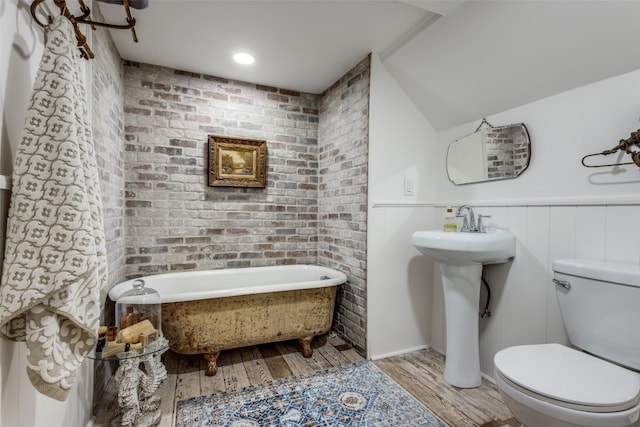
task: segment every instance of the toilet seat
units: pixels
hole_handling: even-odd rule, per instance
[[[612,412],[621,411],[631,408],[640,402],[640,375],[634,372],[576,350],[557,344],[513,346],[497,353],[494,360],[497,374],[507,381],[523,393],[562,407],[589,412]]]

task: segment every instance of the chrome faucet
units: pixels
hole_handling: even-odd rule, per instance
[[[462,205],[457,209],[456,213],[456,217],[463,217],[463,224],[460,231],[462,232],[485,233],[486,229],[483,222],[483,218],[489,218],[491,215],[486,215],[478,214],[476,223],[475,215],[474,211],[472,207],[467,205]],[[467,213],[463,213],[464,210]]]
[[[462,227],[460,231],[463,232],[476,232],[475,214],[472,207],[467,205],[461,205],[456,211],[456,217],[463,217],[463,223]],[[467,210],[466,214],[462,214],[463,210]]]

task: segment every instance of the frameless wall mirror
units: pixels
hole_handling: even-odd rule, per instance
[[[447,153],[447,171],[449,179],[457,185],[488,181],[514,178],[520,175],[529,165],[531,150],[531,145],[528,131],[523,123],[497,127],[493,127],[484,119],[476,132],[450,144]],[[485,128],[481,126],[487,124]]]

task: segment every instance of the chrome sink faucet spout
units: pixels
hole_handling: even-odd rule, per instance
[[[462,232],[481,233],[486,233],[486,228],[483,222],[483,218],[490,218],[490,215],[484,215],[478,214],[476,223],[475,215],[474,211],[472,207],[467,205],[462,205],[457,209],[456,214],[457,217],[463,217],[463,224],[460,231]],[[467,213],[463,213],[464,210]]]
[[[463,232],[475,232],[477,231],[475,219],[475,215],[474,211],[472,207],[467,205],[461,205],[456,211],[456,217],[463,217],[463,223],[462,227],[460,231]],[[462,213],[466,210],[466,213]]]

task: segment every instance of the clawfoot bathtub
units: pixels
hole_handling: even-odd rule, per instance
[[[155,289],[160,295],[162,303],[162,329],[174,352],[192,355],[201,353],[208,362],[206,375],[215,375],[217,371],[217,358],[222,350],[260,344],[297,339],[306,358],[312,355],[311,342],[314,336],[326,333],[331,329],[335,302],[336,287],[348,279],[343,273],[326,267],[303,265],[179,272],[143,277],[146,286]],[[115,301],[119,295],[131,288],[133,279],[113,286],[109,293],[110,298]]]

